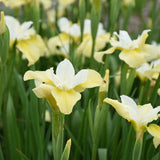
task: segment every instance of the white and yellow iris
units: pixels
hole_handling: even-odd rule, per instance
[[[49,52],[50,50],[50,55],[56,55],[54,54],[58,55],[62,55],[62,56],[67,58],[69,54],[69,47],[70,41],[71,41],[69,36],[67,35],[69,34],[61,33],[60,34],[56,36],[49,39],[47,45],[48,43]]]
[[[143,136],[143,134],[146,130],[146,127],[148,123],[154,121],[152,120],[157,120],[159,116],[158,117],[158,113],[160,110],[160,106],[153,108],[151,104],[147,104],[140,106],[142,105],[136,105],[136,103],[130,97],[123,95],[119,97],[121,97],[121,103],[116,100],[115,100],[108,98],[104,99],[104,102],[106,102],[113,106],[119,115],[126,119],[133,124],[133,126],[137,134],[139,134]]]
[[[45,71],[27,71],[24,76],[24,81],[28,80],[35,79],[36,88],[33,89],[33,90],[37,97],[42,98],[46,98],[52,108],[57,109],[58,109],[64,114],[70,114],[72,111],[73,107],[76,103],[79,99],[80,100],[81,96],[80,92],[84,91],[86,87],[87,88],[90,88],[102,85],[103,81],[103,80],[100,75],[100,74],[93,70],[89,69],[84,69],[80,71],[75,75],[75,72],[73,67],[70,61],[66,59],[61,62],[58,65],[56,70],[56,74],[54,74],[53,69],[54,68],[51,68]]]
[[[147,130],[153,137],[153,143],[155,148],[157,148],[160,143],[160,126],[159,126],[155,124],[150,124],[148,128],[147,126]]]
[[[61,43],[61,47],[62,49],[67,47],[68,45],[69,47],[69,38],[71,41],[71,38],[74,42],[79,43],[80,41],[81,34],[80,25],[77,23],[72,24],[67,18],[63,17],[58,20],[58,25],[62,33],[59,35],[50,39],[49,40],[49,46],[51,46],[51,49],[53,52],[57,53],[57,50],[56,52],[53,46],[58,45]],[[84,23],[83,40],[79,45],[76,51],[77,54],[82,54],[87,57],[90,57],[91,55],[92,49],[92,45],[91,26],[91,22],[89,19],[85,19]],[[96,42],[95,47],[95,51],[98,51],[104,48],[105,47],[107,42],[109,42],[110,36],[110,34],[105,32],[105,31],[103,28],[103,27],[102,23],[99,23],[98,28]],[[62,41],[55,41],[56,38],[57,40],[59,36],[61,40]],[[53,43],[50,43],[54,41],[54,45]],[[65,45],[62,46],[62,43],[63,44]],[[68,36],[68,37],[66,36],[67,34]],[[58,51],[61,52],[63,51]],[[65,33],[65,37],[64,35]],[[64,55],[63,53],[62,55]]]
[[[21,6],[32,2],[32,0],[0,0],[0,2],[4,3],[5,6],[11,8],[16,8]]]
[[[34,64],[40,57],[41,56],[48,53],[48,51],[40,35],[36,34],[36,33],[33,27],[31,27],[33,23],[32,21],[25,22],[21,24],[20,23],[20,22],[13,17],[9,16],[5,16],[5,21],[10,33],[10,46],[11,48],[16,41],[16,46],[18,50],[19,50],[23,53],[23,57],[26,58],[29,62],[29,66]]]
[[[131,6],[135,6],[135,0],[122,0],[122,4],[126,7]]]
[[[143,64],[149,61],[151,61],[160,57],[160,51],[158,47],[152,45],[146,44],[145,43],[146,40],[148,36],[148,32],[151,30],[144,30],[140,36],[135,40],[131,40],[131,39],[127,32],[125,31],[120,30],[119,35],[115,32],[113,34],[119,38],[119,41],[112,37],[110,41],[110,42],[113,47],[105,51],[101,52],[96,52],[94,57],[98,62],[102,62],[103,55],[105,54],[109,54],[113,53],[117,49],[121,51],[119,55],[119,58],[127,63],[130,67],[134,68],[138,68],[139,67]]]
[[[0,2],[4,3],[5,6],[9,8],[13,8],[12,9],[21,7],[21,6],[33,3],[35,1],[36,3],[40,3],[45,7],[43,8],[47,9],[51,8],[53,2],[52,1],[52,0],[0,0]]]
[[[75,0],[64,0],[66,1],[62,0],[58,0],[59,5],[63,7],[64,8],[65,8],[69,5],[75,2]]]
[[[155,60],[150,63],[151,64],[147,63],[144,63],[143,65],[136,69],[136,73],[139,78],[143,81],[147,80],[145,79],[153,80],[152,82],[156,80],[157,80],[158,77],[160,72],[160,59],[156,60]]]

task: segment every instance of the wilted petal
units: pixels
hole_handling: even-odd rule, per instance
[[[59,107],[59,110],[64,114],[70,114],[72,111],[73,107],[76,103],[79,99],[80,101],[81,95],[81,94],[72,90],[67,91],[67,92],[63,90],[61,90],[58,88],[54,88],[51,93],[55,99],[58,107]]]

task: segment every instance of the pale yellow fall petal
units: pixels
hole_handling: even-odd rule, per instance
[[[95,52],[94,56],[95,60],[101,63],[103,63],[103,58],[104,54],[111,54],[118,48],[116,47],[112,47],[108,49],[108,50],[100,52]]]
[[[137,68],[139,67],[146,62],[151,61],[155,59],[160,57],[160,51],[158,47],[151,45],[144,44],[146,45],[142,46],[144,47],[140,49],[128,50],[122,50],[119,56],[121,60],[125,61],[129,66],[133,68]]]
[[[28,66],[32,65],[42,56],[49,53],[48,52],[48,51],[42,39],[39,35],[34,35],[36,36],[32,36],[30,39],[24,40],[22,40],[18,41],[17,46],[16,46],[23,54],[23,55],[29,62]]]
[[[51,108],[56,109],[58,109],[57,103],[56,103],[55,99],[51,93],[53,91],[54,87],[50,85],[42,84],[41,85],[33,89],[33,91],[38,98],[43,98],[47,99],[48,103],[50,104]]]
[[[73,107],[81,97],[81,94],[72,90],[67,91],[67,92],[63,90],[61,90],[58,88],[54,88],[51,93],[55,99],[58,107],[59,107],[59,110],[64,114],[70,114],[72,111]]]
[[[76,53],[78,54],[82,54],[87,57],[90,57],[91,56],[92,46],[92,40],[90,36],[85,36],[82,42],[77,49]]]
[[[142,47],[144,48],[142,49],[145,54],[146,61],[151,61],[155,59],[160,58],[160,47],[152,45],[146,44]]]
[[[146,62],[146,59],[144,58],[144,54],[139,52],[142,52],[138,50],[139,51],[133,50],[124,50],[120,53],[119,58],[124,61],[126,62],[124,63],[127,63],[130,67],[134,68],[138,68],[139,67],[144,63]]]
[[[87,80],[83,83],[82,83],[74,88],[76,91],[81,92],[85,90],[85,88],[90,88],[100,86],[103,84],[103,80],[100,74],[97,72],[93,70],[89,69],[87,69],[88,73]]]
[[[86,34],[84,37],[82,42],[77,49],[77,53],[80,54],[82,54],[86,56],[87,57],[91,57],[92,47],[92,38],[90,34]],[[108,33],[101,35],[97,37],[96,38],[95,48],[95,52],[101,50],[105,47],[107,42],[109,42],[110,34]]]
[[[105,102],[106,102],[113,106],[120,116],[124,117],[122,118],[129,120],[127,121],[131,121],[130,117],[131,119],[129,112],[129,108],[125,105],[124,105],[116,100],[113,100],[109,98],[105,98],[104,101]]]
[[[24,79],[23,77],[24,81],[25,81],[33,79],[37,80],[41,82],[48,82],[49,80],[48,76],[46,75],[46,71],[27,71],[24,75]]]
[[[148,128],[147,126],[147,130],[153,137],[153,142],[156,149],[160,143],[160,127],[158,125],[154,124],[150,124]]]

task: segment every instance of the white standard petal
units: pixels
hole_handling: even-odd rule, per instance
[[[46,74],[53,83],[54,85],[61,89],[63,89],[62,84],[62,83],[59,79],[54,73],[53,67],[49,69],[46,71]]]
[[[76,24],[74,24],[70,27],[70,31],[69,31],[71,36],[77,37],[80,36],[81,32],[80,31],[80,26]]]
[[[103,24],[101,23],[99,23],[97,32],[97,36],[99,36],[105,34],[105,29],[104,31]]]
[[[80,71],[79,71],[73,79],[71,84],[70,89],[74,88],[75,87],[80,84],[84,83],[87,79],[88,74],[88,70],[84,69]]]
[[[141,74],[150,69],[151,69],[149,64],[147,63],[142,64],[137,70],[136,68],[136,72],[141,73]]]
[[[158,113],[160,110],[160,106],[159,106],[155,108],[153,108],[151,104],[147,104],[142,106],[139,108],[140,118],[141,116],[141,125],[146,125],[148,123],[154,121],[152,120],[157,120],[158,118]]]
[[[89,19],[85,19],[84,24],[84,29],[83,33],[86,34],[90,34],[91,32],[91,20]]]
[[[29,39],[31,35],[34,35],[35,34],[35,30],[32,28],[30,28],[33,23],[32,21],[27,21],[29,22],[25,22],[18,28],[17,29],[17,39]]]
[[[10,40],[13,41],[16,39],[17,35],[16,28],[20,26],[20,24],[18,20],[11,16],[5,16],[5,21],[10,33]]]
[[[154,67],[160,64],[160,59],[159,59],[152,61],[150,65],[152,66],[150,67]]]
[[[130,116],[131,118],[132,119],[136,121],[137,121],[137,117],[138,119],[137,114],[137,110],[138,112],[137,108],[137,104],[133,101],[134,100],[130,98],[130,97],[124,95],[120,96],[121,98],[122,104],[128,107]]]
[[[64,17],[60,18],[58,21],[58,25],[61,31],[62,32],[69,33],[70,27],[70,23],[68,19]]]
[[[131,45],[132,41],[129,35],[127,34],[129,33],[123,30],[120,30],[119,34],[118,36],[117,32],[114,32],[114,36],[115,34],[119,39],[119,43],[120,41],[121,47],[122,47],[126,49],[129,49],[130,45]]]
[[[71,83],[72,79],[73,80],[75,73],[73,66],[69,60],[66,59],[62,61],[62,63],[61,61],[57,67],[56,71],[56,75],[62,83],[66,84],[69,83],[67,84]]]

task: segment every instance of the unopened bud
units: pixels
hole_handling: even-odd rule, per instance
[[[4,16],[4,12],[2,10],[1,14],[0,27],[0,34],[3,34],[6,30],[6,26]]]
[[[103,78],[103,83],[100,87],[99,89],[98,100],[98,105],[101,106],[102,106],[104,98],[105,98],[107,91],[108,93],[109,79],[109,69],[107,69],[105,73],[104,80]]]
[[[109,70],[108,68],[105,72],[105,77],[104,75],[103,83],[100,87],[99,92],[108,92],[109,76]]]

